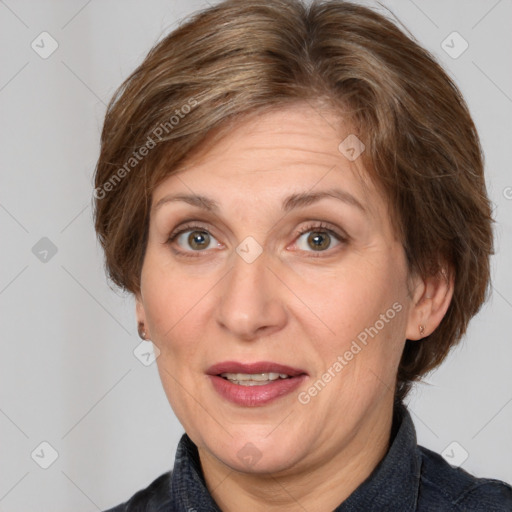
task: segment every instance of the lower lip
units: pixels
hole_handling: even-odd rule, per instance
[[[307,375],[301,375],[284,379],[280,378],[263,385],[246,386],[235,384],[226,379],[219,376],[210,376],[213,385],[215,389],[222,397],[235,404],[248,407],[253,407],[265,405],[273,401],[294,391],[305,379]]]

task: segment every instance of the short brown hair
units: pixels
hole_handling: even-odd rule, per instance
[[[196,153],[212,131],[246,116],[280,108],[295,102],[327,103],[345,119],[349,119],[366,145],[363,160],[372,179],[386,192],[397,235],[403,244],[410,271],[425,277],[438,274],[443,267],[454,273],[455,282],[453,299],[438,329],[421,341],[407,341],[398,371],[396,397],[403,400],[412,382],[441,363],[451,347],[460,340],[468,324],[486,298],[489,285],[489,257],[493,252],[491,205],[486,192],[481,149],[476,129],[459,90],[431,55],[385,17],[365,7],[340,0],[316,1],[308,6],[297,0],[226,1],[199,13],[159,42],[117,91],[107,108],[95,178],[95,228],[105,252],[107,272],[114,283],[131,292],[138,293],[148,231],[152,189]]]

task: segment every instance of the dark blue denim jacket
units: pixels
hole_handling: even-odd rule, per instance
[[[372,473],[334,512],[365,512],[369,511],[410,512],[442,512],[446,511],[485,512],[512,512],[512,487],[500,480],[477,478],[459,468],[452,467],[439,455],[417,444],[415,429],[410,414],[404,406],[395,409],[392,439],[388,452]],[[208,492],[202,473],[197,448],[185,433],[179,442],[173,471],[163,474],[145,489],[138,492],[127,502],[106,512],[217,512],[221,510]]]

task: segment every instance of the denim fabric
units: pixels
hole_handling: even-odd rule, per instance
[[[364,512],[371,511],[414,512],[442,512],[446,511],[473,512],[512,512],[512,487],[498,480],[477,478],[459,468],[452,467],[439,455],[417,444],[415,429],[410,414],[404,406],[399,406],[395,410],[390,448],[385,456],[372,473],[334,512]],[[197,448],[185,433],[178,445],[173,471],[163,474],[145,489],[138,492],[127,502],[106,512],[219,512],[220,510],[208,492],[202,473]]]

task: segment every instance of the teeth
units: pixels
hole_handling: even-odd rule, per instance
[[[282,374],[270,372],[270,373],[247,374],[239,373],[222,373],[221,376],[229,380],[229,381],[237,384],[246,386],[263,385],[270,381],[274,381],[280,378],[283,379],[290,377],[286,374]]]

